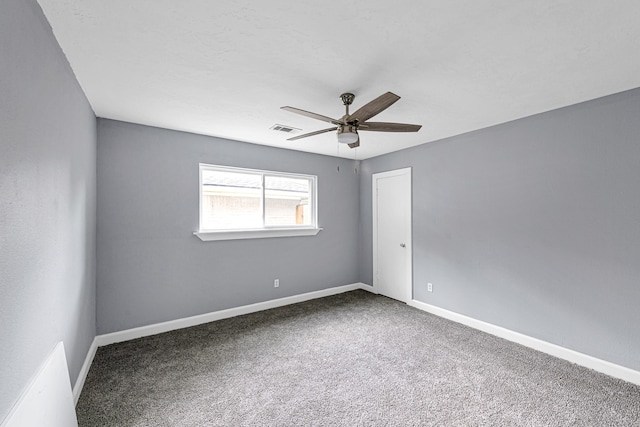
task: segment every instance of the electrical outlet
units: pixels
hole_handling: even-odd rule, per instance
[[[274,286],[275,288],[279,287],[279,279],[275,279],[274,282]]]
[[[432,292],[433,291],[433,287],[432,283],[429,282],[427,285],[427,288],[428,292]]]

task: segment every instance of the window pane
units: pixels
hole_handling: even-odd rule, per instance
[[[206,170],[202,170],[202,211],[201,228],[206,229],[237,229],[262,228],[262,208],[261,203],[262,191],[261,187],[262,181],[261,176],[256,174]]]
[[[281,226],[312,225],[310,198],[311,200],[311,180],[304,178],[298,178],[271,176],[266,175],[265,178],[265,226]]]

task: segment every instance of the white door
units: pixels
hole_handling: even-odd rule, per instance
[[[402,169],[373,175],[373,249],[374,289],[378,293],[403,302],[409,302],[412,296],[412,258],[411,225],[412,219],[411,192],[411,168]]]

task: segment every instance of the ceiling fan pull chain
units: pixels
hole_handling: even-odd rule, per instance
[[[358,147],[354,148],[354,174],[358,174],[358,170],[360,163],[359,159],[358,161],[357,158],[357,148]]]

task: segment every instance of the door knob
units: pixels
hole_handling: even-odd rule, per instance
[[[400,247],[405,248],[406,247],[405,243],[401,243],[400,246]]]

